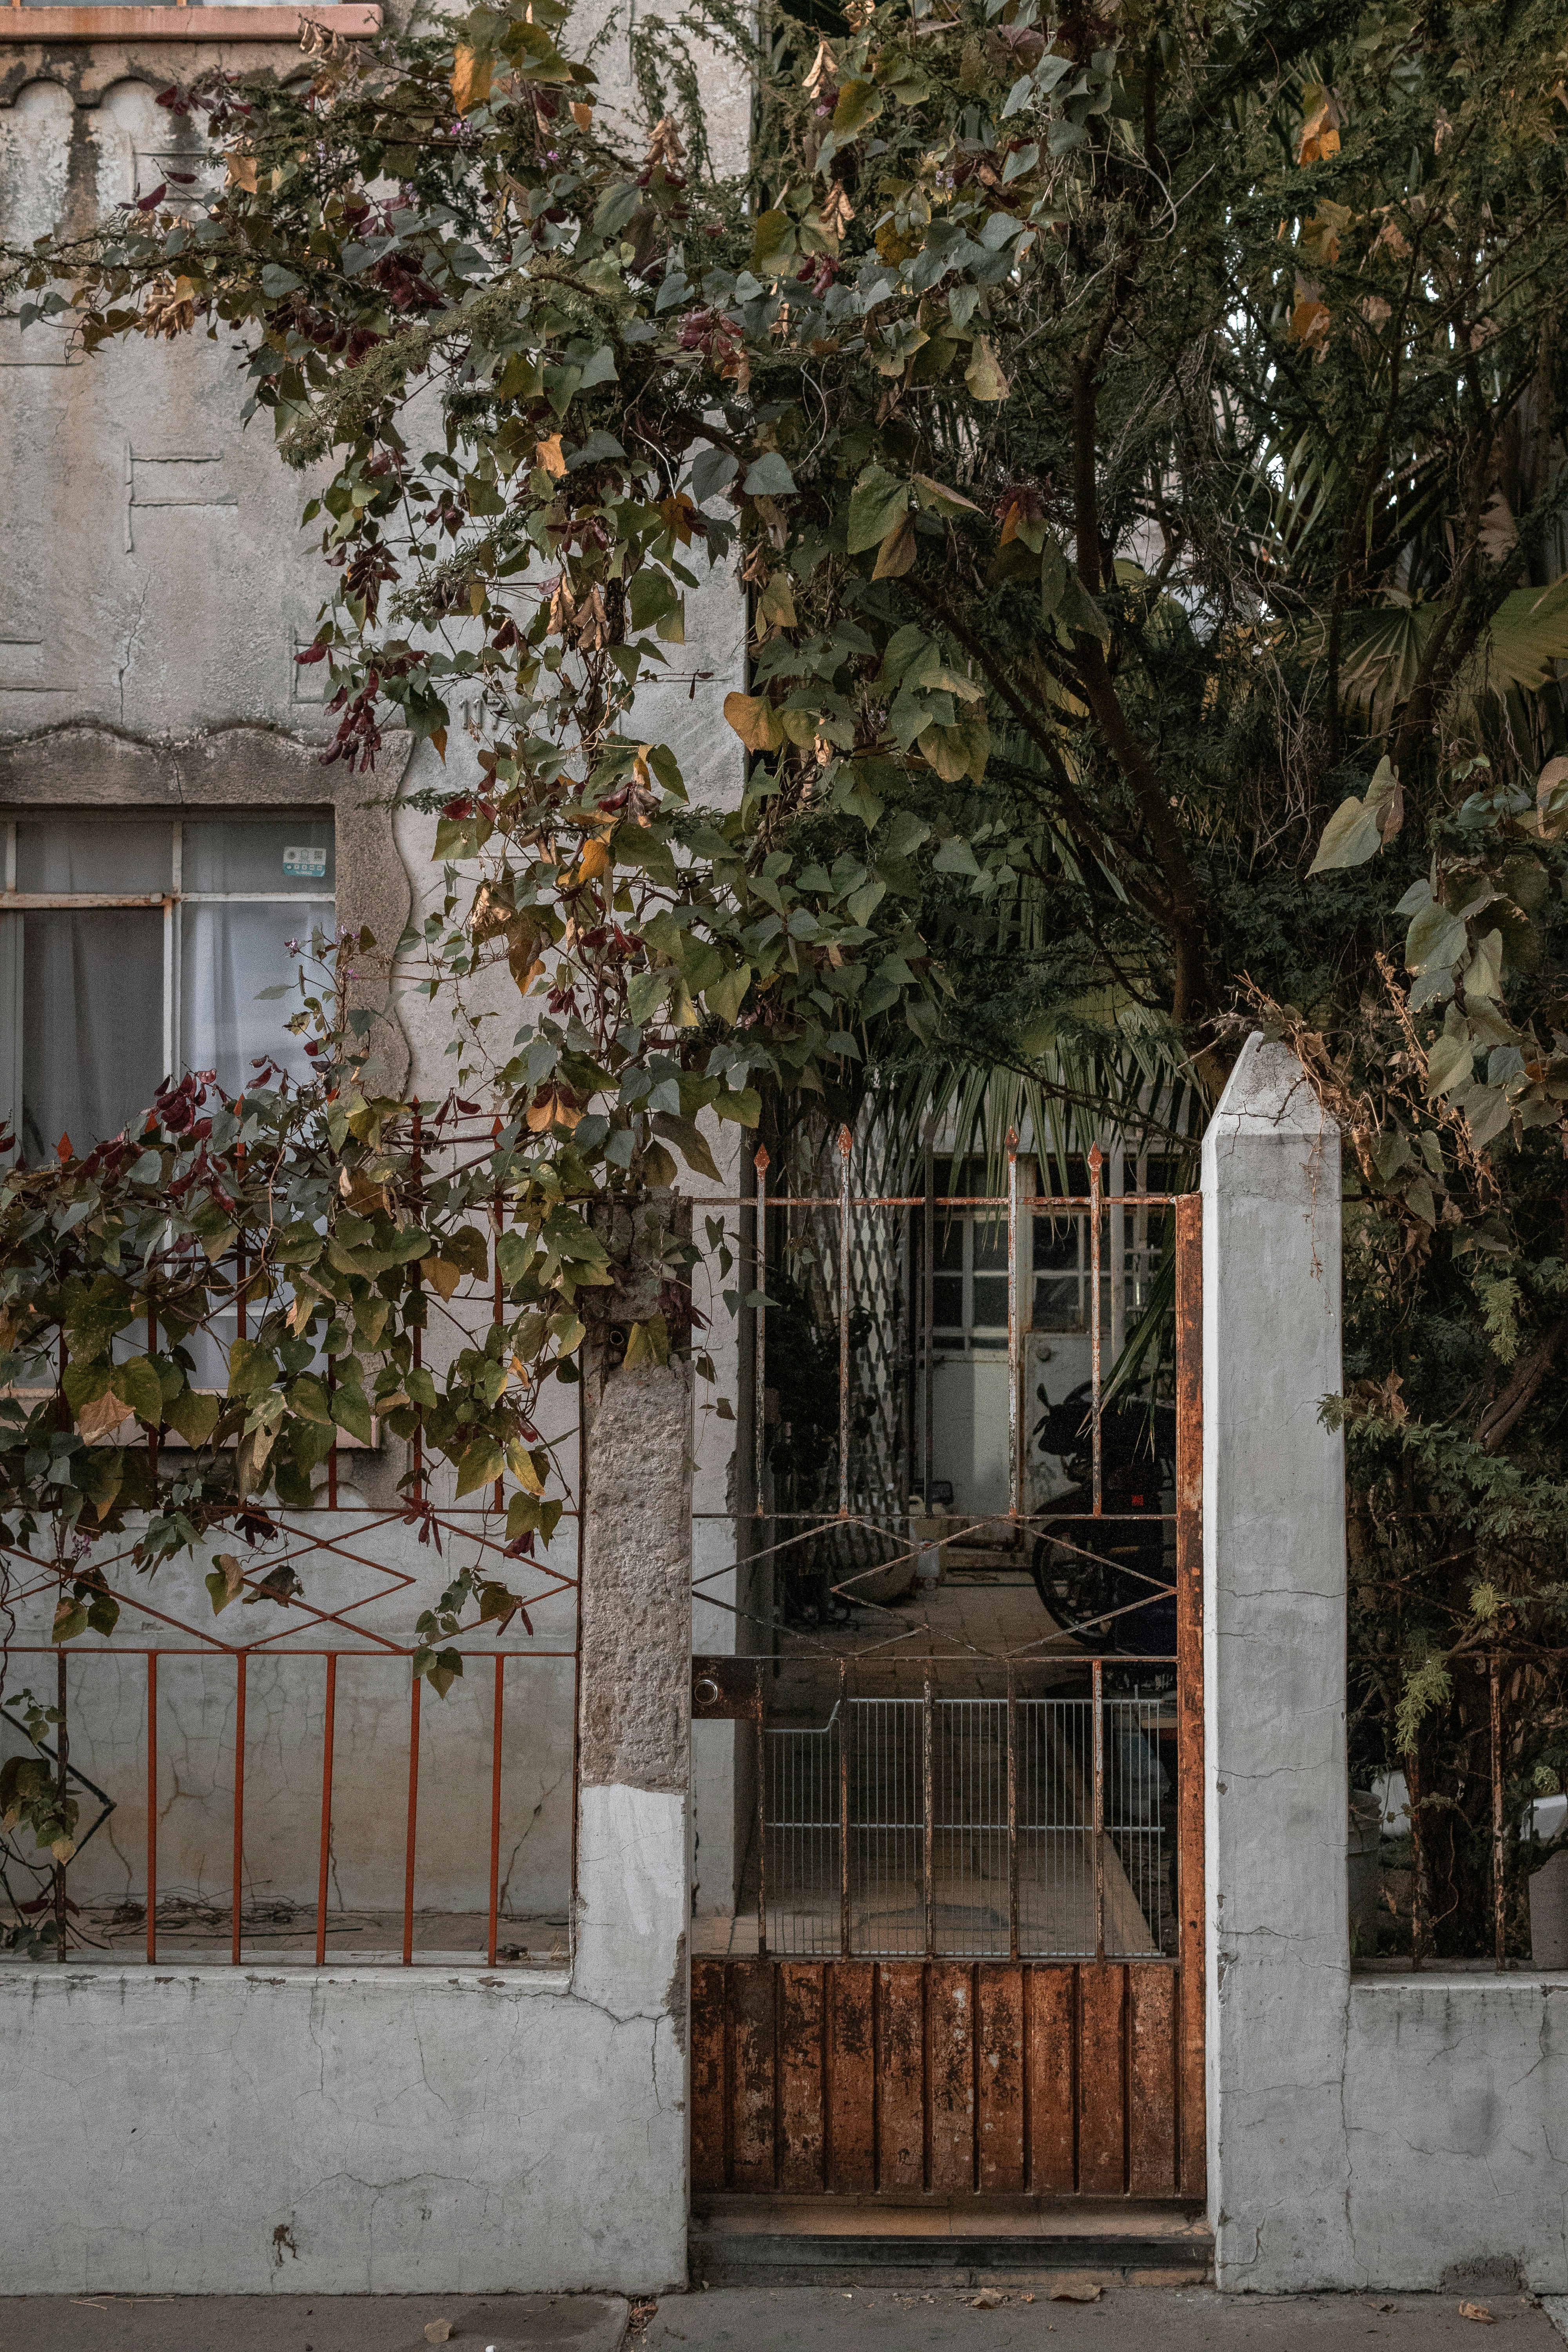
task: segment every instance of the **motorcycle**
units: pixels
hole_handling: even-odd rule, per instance
[[[1053,1407],[1042,1385],[1036,1395],[1046,1410],[1034,1427],[1038,1450],[1063,1459],[1074,1486],[1052,1499],[1037,1535],[1030,1561],[1033,1580],[1042,1604],[1055,1621],[1099,1651],[1135,1657],[1169,1657],[1175,1652],[1176,1630],[1174,1593],[1159,1590],[1167,1583],[1163,1491],[1174,1471],[1175,1409],[1165,1404],[1112,1403],[1100,1415],[1100,1516],[1093,1511],[1092,1383],[1085,1381]]]

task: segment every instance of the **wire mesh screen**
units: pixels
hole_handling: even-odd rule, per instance
[[[780,1956],[1053,1958],[1174,1956],[1171,1889],[1173,1777],[1160,1752],[1171,1727],[1169,1700],[1101,1694],[1072,1696],[842,1697],[823,1727],[764,1727],[763,1880],[767,1948]]]

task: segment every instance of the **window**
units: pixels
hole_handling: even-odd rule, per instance
[[[257,1002],[261,990],[287,979],[293,966],[288,943],[332,926],[335,887],[332,818],[319,812],[192,819],[96,811],[5,822],[5,897],[0,916],[0,1106],[30,1162],[52,1157],[63,1135],[79,1151],[120,1130],[150,1103],[162,1079],[184,1069],[210,1070],[231,1094],[254,1082],[254,1061],[266,1054],[297,1077],[309,1067],[300,1043],[282,1028],[287,1006]]]
[[[1007,1221],[1005,1208],[988,1209],[936,1209],[934,1215],[931,1297],[933,1334],[943,1352],[1005,1350],[1007,1339]],[[955,1162],[938,1160],[934,1167],[934,1193],[970,1197],[988,1192],[986,1162],[979,1158]]]

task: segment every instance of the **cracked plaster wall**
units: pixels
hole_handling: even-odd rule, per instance
[[[1346,1873],[1345,1598],[1342,1441],[1320,1422],[1320,1401],[1341,1389],[1341,1141],[1284,1047],[1247,1041],[1204,1143],[1205,1619],[1209,2198],[1221,2288],[1271,2293],[1353,2287],[1438,2288],[1447,2273],[1501,2258],[1539,2292],[1568,2287],[1568,2168],[1562,2119],[1568,2085],[1568,1979],[1351,1977]]]
[[[612,1470],[585,1546],[585,1637],[618,1694],[584,1721],[574,1958],[569,1975],[487,1978],[461,1970],[0,1968],[0,2032],[12,2126],[0,2163],[14,2292],[74,2285],[153,2291],[661,2287],[685,2277],[684,2034],[688,1856],[690,1405],[683,1384],[659,1375],[628,1418],[611,1382],[600,1418],[604,1459],[629,1444],[637,1475]],[[426,871],[432,820],[366,806],[379,783],[323,768],[320,672],[295,665],[324,592],[317,547],[296,519],[313,485],[278,466],[265,417],[242,425],[243,370],[232,341],[130,342],[84,360],[57,330],[0,326],[0,490],[10,522],[0,614],[0,801],[17,810],[292,803],[336,808],[342,915],[390,939],[438,880]],[[153,103],[172,70],[166,47],[124,40],[7,47],[0,72],[0,223],[12,241],[77,232],[174,169],[205,169],[197,131]],[[738,793],[742,758],[718,715],[725,691],[744,683],[744,605],[727,578],[688,595],[687,645],[639,698],[633,727],[675,748],[693,800],[723,806]],[[255,1669],[246,1873],[291,1888],[301,1874],[285,1824],[310,1809],[310,1748],[321,1737],[305,1661]],[[227,1808],[208,1716],[228,1704],[216,1686],[205,1710],[171,1691],[164,1753],[202,1799],[165,1791],[169,1866],[203,1884],[218,1875]],[[133,1767],[145,1725],[133,1670],[113,1669],[95,1716],[79,1715],[81,1750],[122,1782],[122,1806],[91,1865],[110,1893],[141,1876]],[[381,1041],[389,1081],[444,1094],[451,1025],[393,980]],[[340,1703],[345,1828],[395,1812],[374,1764],[383,1715]],[[553,1786],[546,1768],[569,1744],[553,1706],[509,1716],[508,1797],[525,1813]],[[459,725],[443,772],[429,746],[392,740],[384,782],[462,790],[478,773]],[[721,168],[743,161],[750,93],[724,59],[703,77]],[[474,1857],[435,1848],[462,1785],[437,1762],[430,1869],[441,1899],[471,1899]],[[293,48],[226,47],[216,25],[211,44],[182,46],[179,68],[299,69]],[[720,1508],[731,1498],[732,1431],[707,1425],[696,1449]],[[597,60],[606,98],[628,98],[625,52],[613,39]],[[386,1465],[364,1459],[353,1507],[385,1507]],[[563,1823],[551,1813],[541,1885],[560,1885]],[[730,1388],[732,1333],[713,1346]],[[417,1584],[447,1569],[409,1559]],[[615,1622],[637,1612],[635,1644]]]
[[[573,1981],[440,1971],[0,1970],[0,2032],[7,2087],[5,2178],[7,2293],[496,2293],[528,2288],[658,2291],[684,2282],[683,2064],[662,1985],[595,1974],[580,1963]],[[613,1830],[612,1874],[626,1833],[645,1858],[649,1885],[622,1914],[622,1942],[659,1908],[668,1824],[633,1803]]]

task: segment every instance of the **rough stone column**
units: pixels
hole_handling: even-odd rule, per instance
[[[588,1376],[584,1393],[585,1496],[582,1554],[577,1891],[573,1993],[626,2022],[639,2046],[652,2029],[654,2115],[649,2118],[644,2210],[650,2280],[684,2278],[686,2212],[686,2042],[690,1641],[691,1405],[687,1367],[676,1364]]]
[[[1341,1140],[1286,1048],[1247,1040],[1204,1141],[1205,1624],[1208,1874],[1207,2059],[1210,2203],[1221,2287],[1277,2292],[1349,2281],[1352,2264],[1343,2085],[1350,1990],[1346,1871],[1345,1563],[1342,1444],[1319,1420],[1320,1400],[1341,1388]]]

